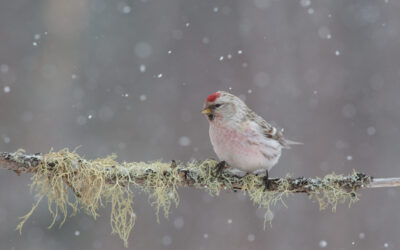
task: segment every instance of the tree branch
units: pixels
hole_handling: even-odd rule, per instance
[[[350,176],[339,177],[335,181],[341,188],[347,191],[356,190],[363,188],[396,187],[400,187],[400,178],[374,178],[361,173],[357,173]],[[43,156],[39,154],[30,155],[19,152],[14,153],[0,152],[0,166],[13,171],[19,175],[21,173],[35,173],[38,167],[42,162]],[[309,193],[314,191],[324,185],[323,180],[303,177],[293,178],[272,178],[268,191],[279,191],[279,184],[285,179],[289,184],[288,190],[294,193]],[[189,169],[184,166],[177,166],[176,162],[172,160],[171,169],[179,167],[178,172],[181,177],[178,185],[183,186],[201,188],[205,186],[195,184],[201,183],[201,180],[195,179],[197,175],[193,169]],[[143,175],[137,176],[130,174],[128,177],[125,170],[121,170],[120,173],[113,171],[113,174],[106,176],[106,182],[110,184],[115,183],[116,179],[120,180],[136,178],[135,182],[139,184],[144,183],[148,175],[154,174],[155,172],[150,166]],[[224,175],[219,178],[225,190],[229,189],[238,190],[242,189],[243,184],[240,180],[244,177],[236,175],[232,172],[225,170]],[[47,164],[49,168],[54,168],[57,163],[49,161]],[[80,162],[86,162],[82,158]],[[164,171],[164,174],[168,174],[168,171]],[[260,180],[262,180],[262,176],[259,176]],[[112,168],[118,168],[116,165]]]
[[[111,227],[113,233],[117,233],[127,246],[128,238],[136,218],[133,208],[133,190],[130,185],[134,186],[148,194],[150,203],[156,210],[157,219],[161,210],[167,218],[172,204],[178,205],[179,199],[177,187],[190,187],[206,189],[210,194],[218,194],[222,190],[236,191],[241,190],[257,205],[266,209],[264,227],[268,212],[278,202],[283,202],[283,198],[292,193],[306,193],[317,200],[321,209],[331,206],[334,211],[338,203],[352,203],[358,200],[357,191],[362,188],[393,187],[400,186],[400,178],[384,178],[376,179],[362,173],[354,172],[350,175],[346,176],[331,174],[322,177],[308,178],[302,177],[296,178],[288,177],[271,179],[267,190],[264,184],[263,177],[252,174],[242,176],[236,175],[231,169],[224,169],[220,175],[216,172],[217,161],[207,160],[200,162],[190,162],[183,164],[173,161],[169,163],[155,162],[146,163],[142,162],[120,163],[115,161],[115,155],[101,159],[87,160],[75,153],[65,149],[61,151],[30,155],[21,150],[14,153],[0,152],[0,166],[18,173],[33,173],[32,184],[40,198],[33,206],[32,210],[22,217],[17,229],[21,230],[23,225],[36,208],[43,197],[47,197],[49,210],[53,218],[50,228],[55,222],[59,214],[64,216],[61,225],[66,220],[70,206],[75,214],[79,208],[96,218],[98,209],[105,201],[111,204]],[[68,195],[69,189],[74,193],[74,197]]]

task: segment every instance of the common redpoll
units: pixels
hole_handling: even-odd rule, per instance
[[[281,131],[271,125],[253,111],[239,98],[229,93],[222,91],[217,91],[206,98],[202,113],[208,116],[209,124],[209,136],[215,152],[221,161],[217,166],[219,173],[226,165],[247,172],[258,172],[261,170],[266,170],[266,174],[264,180],[268,187],[268,172],[278,161],[281,155],[282,148],[288,148],[293,144],[301,144],[301,143],[285,139]]]

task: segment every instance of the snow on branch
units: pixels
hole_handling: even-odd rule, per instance
[[[167,163],[157,161],[151,162],[129,162],[117,163],[115,155],[93,160],[86,160],[79,156],[75,151],[71,152],[66,149],[62,151],[30,155],[21,150],[14,153],[0,152],[0,166],[18,173],[33,173],[31,189],[35,190],[39,197],[29,213],[22,217],[17,229],[21,230],[23,225],[33,212],[43,198],[47,197],[49,210],[53,220],[49,228],[55,224],[57,216],[61,215],[63,219],[60,226],[64,223],[69,213],[73,215],[82,210],[96,218],[98,214],[98,208],[103,205],[102,201],[110,202],[112,207],[110,220],[113,233],[117,233],[124,242],[126,247],[130,232],[134,225],[136,217],[133,208],[133,198],[135,190],[140,190],[148,194],[151,205],[155,207],[157,219],[161,210],[167,218],[172,204],[179,205],[178,187],[191,187],[204,189],[212,195],[218,195],[223,190],[234,191],[241,190],[257,205],[266,209],[266,215],[277,202],[285,203],[282,199],[293,193],[305,193],[318,201],[321,209],[331,206],[334,211],[338,203],[352,203],[358,200],[357,191],[362,188],[391,187],[400,186],[400,178],[388,178],[376,179],[362,173],[354,172],[350,175],[346,176],[331,174],[324,177],[308,178],[303,177],[295,178],[290,177],[271,179],[267,190],[264,185],[263,177],[251,174],[239,176],[226,169],[221,174],[217,174],[215,167],[217,162],[210,159],[199,162],[178,163],[174,161]],[[75,195],[68,195],[70,189]]]

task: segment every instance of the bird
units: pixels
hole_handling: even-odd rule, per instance
[[[283,130],[280,130],[270,124],[248,107],[239,97],[224,91],[217,91],[206,98],[201,113],[207,116],[209,123],[209,136],[214,150],[220,161],[216,166],[217,172],[221,174],[223,169],[227,166],[249,173],[259,173],[265,171],[265,175],[263,179],[266,188],[268,189],[270,184],[268,177],[270,171],[278,162],[280,158],[282,150],[296,144],[302,144],[301,142],[293,141],[286,139],[283,135]]]

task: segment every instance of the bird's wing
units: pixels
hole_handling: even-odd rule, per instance
[[[271,139],[278,141],[281,146],[288,148],[290,143],[283,137],[283,133],[278,129],[267,122],[261,117],[256,114],[255,112],[252,111],[248,112],[248,119],[256,124],[253,126],[258,126],[261,131],[261,132],[266,138]]]

